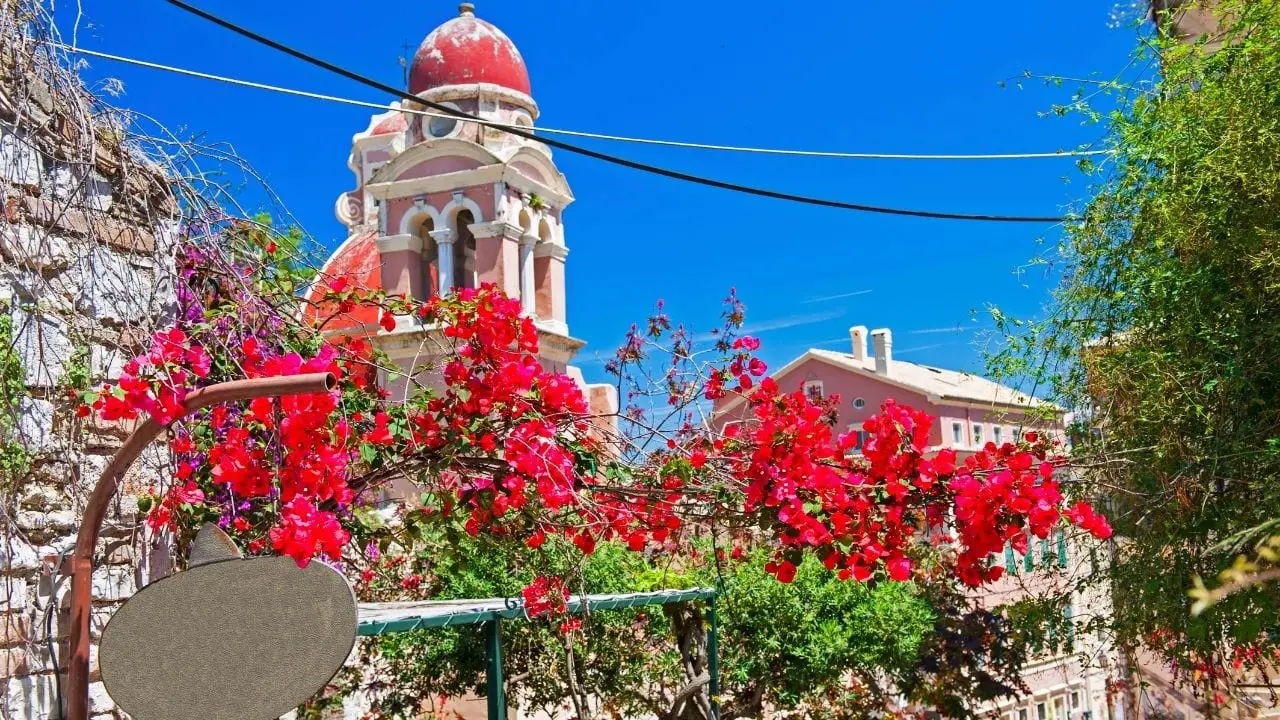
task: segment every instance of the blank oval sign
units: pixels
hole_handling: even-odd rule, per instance
[[[104,684],[112,699],[135,720],[269,720],[285,714],[320,691],[340,669],[354,645],[357,620],[356,600],[344,578],[336,570],[314,561],[303,570],[286,557],[238,558],[238,553],[227,559],[204,558],[205,563],[151,584],[135,595],[113,615],[103,633],[99,660]]]

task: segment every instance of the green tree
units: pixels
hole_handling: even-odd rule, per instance
[[[1096,166],[1085,164],[1097,190],[1050,262],[1062,279],[1043,322],[1016,322],[996,314],[1011,343],[993,362],[1002,375],[1029,375],[1039,388],[1050,387],[1058,401],[1082,412],[1076,448],[1090,492],[1108,497],[1119,541],[1114,562],[1108,565],[1114,605],[1111,630],[1123,645],[1157,650],[1210,685],[1223,676],[1203,669],[1228,667],[1235,649],[1257,642],[1272,643],[1280,618],[1274,587],[1252,585],[1216,598],[1217,606],[1196,616],[1188,592],[1200,577],[1214,577],[1252,544],[1265,539],[1280,510],[1280,248],[1280,8],[1274,0],[1219,3],[1223,35],[1188,44],[1158,37],[1138,50],[1140,63],[1158,54],[1162,74],[1157,82],[1119,93],[1119,108],[1108,117],[1107,144],[1115,153]],[[1223,40],[1218,52],[1208,52],[1207,42]]]
[[[840,580],[812,557],[801,564],[794,582],[784,585],[764,570],[770,554],[761,549],[738,561],[707,563],[712,551],[659,565],[617,543],[604,543],[586,560],[558,540],[549,538],[543,552],[514,557],[508,548],[433,525],[422,525],[427,550],[411,565],[385,574],[359,590],[368,599],[403,591],[403,577],[420,578],[416,591],[432,599],[512,597],[537,573],[554,572],[579,577],[583,593],[608,593],[719,586],[723,718],[759,717],[764,710],[801,717],[855,719],[882,707],[898,690],[930,707],[949,708],[949,716],[964,717],[980,701],[1014,692],[1025,653],[1002,617],[970,608],[960,594],[925,597],[912,583],[867,584]],[[592,612],[582,618],[583,629],[565,635],[560,618],[504,622],[504,654],[508,699],[527,709],[600,700],[597,711],[688,720],[708,717],[704,693],[680,693],[688,688],[705,689],[705,616],[700,603]],[[411,717],[441,711],[439,698],[485,693],[484,639],[480,625],[387,635],[362,641],[363,662],[344,671],[339,690],[319,705],[330,704],[358,688],[371,694],[382,717]]]

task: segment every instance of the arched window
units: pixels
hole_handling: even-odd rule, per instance
[[[421,256],[423,276],[422,291],[425,299],[437,294],[440,290],[439,279],[439,268],[438,247],[430,234],[434,229],[434,222],[428,217],[423,220],[416,233],[422,242]]]
[[[476,265],[476,240],[469,226],[475,222],[473,215],[469,210],[460,210],[455,217],[456,233],[456,239],[454,243],[454,257],[455,289],[477,288]]]

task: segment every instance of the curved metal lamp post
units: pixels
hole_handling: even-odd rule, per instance
[[[88,715],[91,588],[94,554],[109,503],[117,490],[119,481],[148,444],[162,433],[166,427],[149,418],[134,430],[108,463],[90,496],[72,555],[70,656],[67,690],[67,717],[71,720],[86,720]],[[323,393],[334,387],[337,379],[330,373],[312,373],[294,376],[247,379],[222,383],[195,390],[188,394],[183,405],[183,416],[207,406],[262,397]]]

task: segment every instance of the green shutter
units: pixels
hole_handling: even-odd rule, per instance
[[[1059,568],[1066,569],[1068,564],[1065,532],[1059,531],[1056,536],[1057,546],[1057,558]]]
[[[1024,569],[1029,572],[1034,570],[1034,547],[1028,539],[1028,544],[1027,551],[1023,558],[1024,564]]]
[[[1052,567],[1054,563],[1054,559],[1052,555],[1050,540],[1046,537],[1039,542],[1041,558],[1042,568],[1048,568]]]
[[[1017,566],[1015,553],[1012,547],[1011,543],[1006,543],[1004,550],[1005,566],[1010,573],[1017,574]]]

